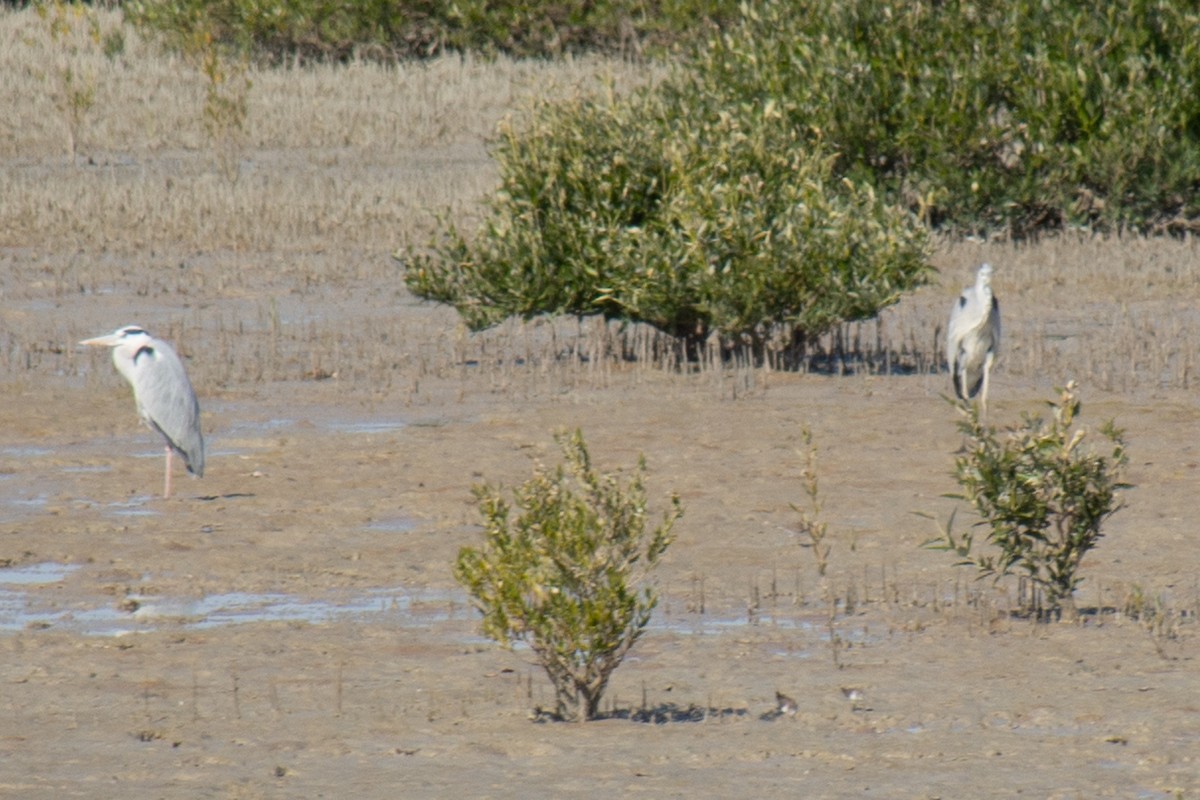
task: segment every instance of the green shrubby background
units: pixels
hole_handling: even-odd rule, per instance
[[[809,0],[739,4],[728,0],[683,0],[636,3],[370,0],[351,4],[324,0],[139,0],[121,5],[135,26],[180,41],[198,26],[252,51],[261,60],[285,64],[308,58],[417,58],[448,51],[540,57],[596,52],[671,58],[733,105],[775,100],[776,108],[812,142],[840,155],[837,171],[861,177],[937,226],[961,232],[1005,231],[1019,234],[1068,225],[1160,231],[1191,229],[1198,214],[1200,113],[1200,9],[1195,4],[1148,0],[1117,4],[1019,0],[1003,4],[920,0]]]
[[[595,52],[667,62],[666,77],[632,94],[543,104],[500,133],[494,149],[502,180],[477,231],[444,226],[435,240],[403,251],[408,287],[421,296],[455,305],[473,329],[513,316],[566,313],[646,322],[686,342],[690,351],[715,332],[726,345],[750,347],[757,353],[799,344],[841,322],[869,317],[928,279],[928,232],[1024,238],[1055,230],[1178,234],[1192,231],[1200,215],[1200,10],[1193,4],[1140,0],[1125,4],[868,0],[735,3],[709,1],[636,3],[398,2],[331,3],[324,0],[143,0],[123,5],[132,23],[182,47],[200,32],[267,64],[298,64],[307,59],[418,58],[448,51],[544,58]]]
[[[174,38],[184,38],[199,26],[210,30],[219,38],[248,47],[263,61],[292,64],[297,60],[363,57],[390,60],[426,57],[449,51],[524,57],[544,57],[593,52],[640,54],[644,51],[661,52],[736,17],[738,4],[729,0],[673,0],[541,2],[522,0],[366,0],[350,3],[333,0],[142,0],[122,4],[134,25]]]

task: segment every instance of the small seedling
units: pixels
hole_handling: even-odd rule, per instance
[[[975,566],[980,574],[999,578],[1016,572],[1027,578],[1044,598],[1046,608],[1026,609],[1051,614],[1075,614],[1073,594],[1082,579],[1076,574],[1082,559],[1101,540],[1101,524],[1121,507],[1116,492],[1129,486],[1120,479],[1127,459],[1121,431],[1109,420],[1099,429],[1109,451],[1101,455],[1081,447],[1089,431],[1074,424],[1082,408],[1073,381],[1062,390],[1059,399],[1048,403],[1053,415],[1049,422],[1036,415],[1026,415],[1023,424],[1001,440],[995,428],[981,424],[978,408],[962,402],[957,405],[964,418],[958,425],[966,440],[964,452],[955,459],[955,474],[963,492],[949,496],[971,504],[982,519],[976,526],[987,528],[986,540],[1000,551],[998,555],[973,554],[973,539],[970,529],[956,537],[953,531],[953,514],[939,537],[925,544],[933,549],[953,551],[962,559],[959,564]]]
[[[520,640],[530,646],[555,687],[558,718],[585,721],[595,717],[610,676],[645,630],[658,599],[651,587],[638,588],[671,543],[671,528],[683,511],[676,495],[658,527],[648,530],[643,458],[624,486],[614,475],[597,473],[593,468],[581,432],[557,435],[566,463],[551,471],[538,467],[530,480],[513,492],[516,516],[497,488],[481,484],[474,489],[485,524],[484,546],[461,548],[455,566],[455,578],[465,587],[483,617],[483,633],[506,646]]]
[[[792,503],[790,507],[800,515],[799,530],[808,537],[807,545],[812,551],[816,560],[818,575],[824,578],[826,574],[831,546],[826,540],[827,523],[821,519],[823,504],[819,494],[817,467],[817,447],[813,442],[811,430],[806,426],[802,430],[801,434],[806,450],[806,464],[802,474],[805,492],[808,498],[808,508]]]
[[[67,152],[74,163],[86,120],[96,101],[98,78],[94,71],[84,64],[88,52],[100,49],[103,38],[106,53],[112,45],[103,37],[96,11],[88,5],[60,0],[42,0],[35,4],[36,13],[45,26],[46,33],[52,52],[50,73],[46,76],[53,86],[53,98],[66,126]]]
[[[1165,659],[1171,660],[1172,656],[1167,653],[1166,643],[1178,639],[1178,617],[1161,595],[1151,596],[1139,585],[1134,584],[1124,601],[1122,610],[1126,617],[1135,620],[1146,632],[1158,655]]]
[[[236,182],[240,172],[239,165],[246,132],[246,122],[249,110],[249,93],[253,83],[248,76],[249,64],[247,57],[219,40],[210,30],[201,25],[188,39],[186,50],[196,64],[205,84],[205,99],[202,113],[204,128],[214,152],[218,171],[231,184]]]

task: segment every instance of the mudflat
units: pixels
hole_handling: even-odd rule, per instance
[[[1193,395],[1200,262],[1194,242],[1067,236],[1022,246],[942,242],[933,256],[941,278],[872,321],[846,328],[842,340],[888,357],[886,370],[853,361],[824,372],[790,373],[743,365],[688,367],[615,357],[618,336],[653,336],[588,321],[537,320],[469,334],[452,313],[409,296],[392,253],[430,234],[437,207],[469,224],[496,177],[486,146],[495,122],[545,86],[545,65],[446,63],[390,70],[364,65],[255,73],[236,176],[220,175],[203,132],[198,76],[131,39],[126,66],[96,62],[104,93],[69,160],[49,91],[25,66],[39,53],[33,12],[2,12],[7,99],[29,116],[0,147],[6,191],[0,195],[0,796],[31,798],[499,797],[629,795],[664,797],[1192,797],[1200,790],[1194,503],[1200,411]],[[580,725],[547,720],[554,695],[528,649],[506,650],[478,635],[478,616],[450,572],[458,548],[481,540],[474,484],[519,485],[538,463],[556,464],[555,430],[582,429],[598,468],[619,471],[645,455],[653,511],[677,491],[686,510],[655,579],[661,600],[647,632],[612,678],[600,720]],[[1019,615],[1016,581],[986,582],[922,545],[954,509],[953,457],[961,443],[936,345],[953,299],[981,260],[994,263],[1006,339],[992,385],[991,421],[1015,425],[1069,379],[1080,381],[1086,426],[1114,418],[1128,438],[1130,491],[1082,569],[1079,622],[1042,624]],[[202,405],[209,464],[202,480],[176,475],[176,496],[161,500],[162,444],[137,421],[131,394],[103,353],[83,352],[74,343],[135,321],[173,342],[186,361]],[[809,429],[831,549],[824,577],[798,526]],[[607,72],[636,83],[629,65],[559,65],[564,92]],[[779,713],[776,691],[796,699],[795,713]]]
[[[1085,563],[1080,605],[1095,609],[1076,624],[1042,624],[1012,617],[1012,586],[976,582],[947,556],[918,547],[936,531],[913,510],[948,515],[949,462],[959,440],[938,379],[770,374],[748,397],[733,400],[709,377],[612,375],[605,385],[516,398],[464,381],[423,406],[396,397],[344,398],[332,382],[263,386],[207,398],[211,468],[202,480],[180,480],[177,497],[160,500],[161,454],[152,432],[139,428],[122,385],[95,393],[60,380],[5,391],[0,586],[4,617],[0,785],[13,796],[326,797],[585,795],[595,791],[715,796],[735,793],[916,796],[1185,796],[1196,789],[1195,576],[1188,523],[1195,456],[1176,434],[1197,424],[1195,407],[1186,397],[1147,400],[1102,396],[1087,410],[1115,416],[1127,429],[1135,459],[1127,508],[1112,518],[1102,544]],[[616,469],[647,455],[652,498],[679,491],[687,510],[657,578],[661,599],[653,624],[612,680],[601,721],[581,725],[533,720],[554,696],[528,650],[505,651],[477,635],[477,618],[449,571],[458,547],[480,541],[472,483],[524,481],[534,461],[555,462],[551,430],[582,428],[599,466]],[[813,430],[832,549],[825,579],[796,529],[804,425]],[[1158,624],[1123,613],[1138,590],[1165,603]],[[776,690],[797,699],[795,715],[776,714]],[[1021,404],[1004,398],[993,411],[1000,416]],[[1025,390],[1000,380],[1005,395]]]

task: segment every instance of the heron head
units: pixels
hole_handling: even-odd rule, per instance
[[[978,283],[983,286],[989,286],[993,275],[994,269],[990,263],[985,262],[978,268],[977,279]]]
[[[89,339],[83,340],[78,344],[89,346],[104,346],[111,347],[130,346],[139,347],[150,340],[150,336],[140,325],[126,325],[110,334]]]

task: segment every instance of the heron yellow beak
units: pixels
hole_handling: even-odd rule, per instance
[[[88,346],[101,346],[110,347],[118,344],[118,338],[113,334],[97,337],[80,341],[78,344]]]

